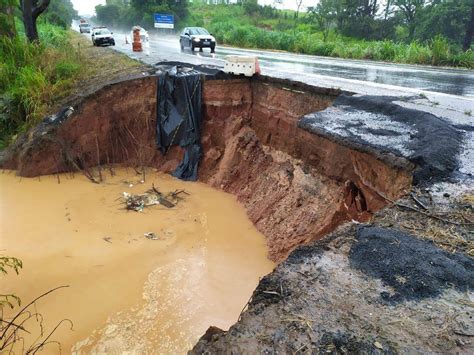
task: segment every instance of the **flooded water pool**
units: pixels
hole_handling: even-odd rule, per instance
[[[107,174],[103,183],[95,185],[81,175],[47,176],[33,179],[19,178],[12,172],[0,173],[0,255],[17,257],[23,261],[23,268],[18,276],[11,272],[1,280],[0,294],[13,293],[19,296],[24,304],[50,289],[64,285],[70,287],[57,290],[39,301],[36,308],[43,318],[45,332],[52,330],[62,319],[73,321],[73,329],[64,321],[51,338],[60,342],[63,352],[91,353],[186,353],[211,324],[226,329],[235,322],[261,277],[271,271],[275,265],[266,258],[267,251],[264,238],[249,221],[243,208],[233,196],[199,183],[189,183],[150,170],[144,183],[134,170],[118,169],[115,176]],[[125,210],[121,198],[123,192],[138,194],[150,189],[153,183],[162,193],[184,188],[190,194],[173,209],[157,205],[138,212]],[[33,319],[24,324],[32,334],[25,337],[26,345],[34,342],[40,327]],[[57,344],[49,344],[45,352],[54,353],[59,351]],[[158,240],[148,239],[143,235],[152,232]]]

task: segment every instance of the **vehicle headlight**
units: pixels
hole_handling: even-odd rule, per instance
[[[193,41],[198,42],[201,40],[198,38],[193,38]]]

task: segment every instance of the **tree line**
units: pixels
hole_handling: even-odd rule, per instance
[[[24,26],[26,36],[30,42],[39,41],[37,26],[37,21],[40,15],[47,21],[53,24],[66,28],[70,26],[73,19],[77,17],[77,13],[70,0],[0,0],[0,35],[11,38],[17,35],[17,30],[15,22],[15,18],[20,18]]]
[[[226,0],[194,0],[193,5],[199,3],[214,4],[218,6],[241,7],[247,15],[265,19],[294,17],[294,28],[299,24],[307,24],[322,32],[325,41],[331,31],[342,35],[359,39],[372,40],[388,40],[409,43],[415,40],[425,42],[439,36],[445,38],[453,45],[457,46],[465,51],[471,48],[474,26],[474,0],[314,0],[314,6],[309,6],[306,13],[301,13],[302,0],[294,0],[298,11],[292,12],[278,10],[268,5],[259,5],[258,0],[239,0],[233,4]],[[107,0],[105,5],[96,6],[97,22],[112,26],[123,26],[127,27],[138,24],[149,28],[153,23],[153,14],[158,12],[175,14],[175,23],[177,28],[187,25],[184,20],[189,16],[189,9],[188,0]]]
[[[382,40],[386,39],[410,42],[414,40],[426,41],[440,35],[447,39],[452,43],[462,47],[465,51],[471,48],[474,26],[474,0],[387,0],[383,2],[379,0],[320,0],[315,6],[309,7],[307,20],[316,23],[326,38],[331,29],[347,36],[371,40]]]
[[[106,4],[96,6],[96,18],[92,19],[99,24],[115,27],[130,27],[134,25],[139,25],[148,28],[153,25],[153,19],[154,13],[165,13],[174,15],[175,24],[178,24],[184,20],[188,14],[188,4],[187,0],[106,0]]]

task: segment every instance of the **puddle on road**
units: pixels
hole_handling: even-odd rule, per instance
[[[45,330],[50,330],[63,319],[71,319],[75,325],[72,331],[64,322],[52,338],[60,341],[64,352],[69,353],[71,348],[80,353],[128,352],[135,353],[183,353],[192,346],[211,324],[226,329],[235,322],[261,277],[271,271],[274,264],[267,260],[264,238],[255,228],[233,196],[199,183],[184,182],[163,174],[149,173],[145,184],[139,184],[140,177],[131,170],[119,169],[114,177],[107,175],[105,182],[99,185],[92,183],[82,176],[61,175],[59,185],[56,175],[32,179],[20,178],[10,172],[0,173],[0,255],[16,256],[23,261],[24,266],[19,275],[10,274],[2,277],[0,293],[16,293],[25,303],[46,291],[61,285],[69,285],[69,288],[58,290],[38,302],[36,310],[43,315]],[[141,212],[125,211],[119,199],[123,192],[142,193],[151,188],[152,182],[160,191],[167,192],[183,188],[191,194],[171,210],[157,205]],[[29,330],[34,333],[25,340],[28,345],[39,328],[35,321],[29,321]],[[59,349],[52,343],[44,351],[54,354]],[[153,232],[160,239],[151,240],[144,237],[146,232]]]

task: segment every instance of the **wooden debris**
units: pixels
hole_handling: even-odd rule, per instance
[[[151,232],[148,232],[143,235],[148,239],[153,240],[158,240],[159,238],[157,237],[155,233]]]
[[[157,205],[162,205],[167,208],[173,208],[183,199],[182,194],[191,195],[184,190],[176,190],[167,194],[166,195],[162,193],[152,184],[152,188],[143,194],[132,194],[125,192],[123,194],[123,198],[125,201],[127,211],[128,210],[132,210],[140,212],[146,207]]]

